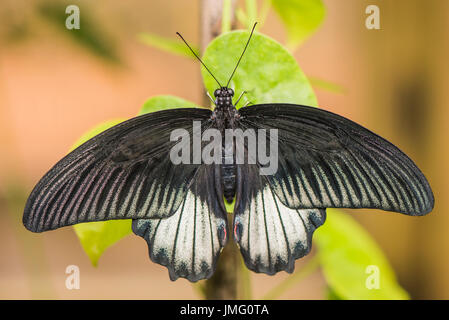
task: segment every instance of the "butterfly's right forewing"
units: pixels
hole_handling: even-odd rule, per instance
[[[277,130],[279,142],[277,171],[271,175],[267,175],[267,179],[272,188],[283,204],[291,208],[305,209],[310,208],[373,208],[398,212],[410,215],[424,215],[432,210],[434,203],[434,197],[427,179],[411,159],[391,143],[356,123],[338,115],[320,109],[305,106],[284,104],[268,104],[248,107],[239,110],[241,116],[240,125],[245,128]]]
[[[282,270],[292,272],[295,260],[305,255],[310,251],[313,232],[324,223],[326,215],[325,211],[327,207],[346,208],[375,208],[399,212],[411,215],[422,215],[428,213],[433,207],[434,202],[432,192],[426,178],[413,162],[402,152],[389,142],[357,124],[340,116],[316,108],[284,104],[254,105],[240,109],[238,125],[243,130],[257,130],[262,129],[267,132],[275,130],[278,134],[262,136],[268,146],[276,138],[278,147],[270,151],[275,156],[277,169],[271,174],[263,175],[260,170],[263,166],[259,163],[238,165],[237,180],[236,203],[234,211],[234,238],[239,245],[246,264],[251,270],[272,274]],[[245,141],[245,149],[249,150],[250,145]]]

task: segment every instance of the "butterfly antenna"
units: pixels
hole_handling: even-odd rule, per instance
[[[189,45],[179,32],[176,32],[176,33],[182,40],[190,50],[193,54],[200,62],[205,68],[208,72],[214,79],[220,87],[221,88],[222,88],[221,84],[219,82],[216,78],[203,62],[195,52]]]
[[[237,64],[234,69],[227,83],[226,87],[228,87],[229,84],[236,70],[239,65],[242,58],[249,44],[251,38],[253,34],[255,28],[257,24],[257,22],[256,22],[253,27],[251,33],[243,51],[237,63]]]

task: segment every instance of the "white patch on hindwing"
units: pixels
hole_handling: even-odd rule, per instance
[[[247,265],[251,270],[272,274],[282,270],[293,272],[295,260],[305,255],[310,251],[312,235],[315,229],[324,223],[325,217],[325,209],[292,209],[284,205],[274,194],[267,183],[263,189],[255,194],[241,211],[237,212],[234,221],[234,238],[239,245]]]
[[[133,221],[133,229],[135,233],[143,237],[148,243],[151,260],[165,266],[169,269],[170,279],[175,280],[179,277],[184,277],[191,281],[195,281],[210,277],[214,270],[217,258],[226,241],[226,221],[212,212],[207,203],[189,191],[185,199],[173,215],[163,219],[146,219]]]

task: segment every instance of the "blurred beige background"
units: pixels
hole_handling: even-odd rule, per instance
[[[184,57],[174,56],[146,46],[136,40],[136,33],[146,31],[173,38],[178,30],[193,44],[199,43],[199,1],[160,0],[146,1],[129,0],[71,1],[81,7],[81,28],[83,28],[83,14],[88,13],[90,24],[111,47],[112,58],[101,56],[70,38],[52,18],[39,11],[42,5],[58,1],[1,0],[0,9],[0,229],[0,299],[58,298],[179,299],[199,298],[187,280],[169,281],[167,269],[149,261],[146,242],[132,234],[109,249],[101,258],[97,268],[91,266],[71,227],[41,234],[33,234],[25,230],[21,223],[24,199],[41,176],[66,153],[75,140],[95,125],[106,120],[134,116],[147,98],[159,94],[173,94],[201,104],[203,92],[198,63]],[[321,28],[294,54],[307,76],[333,81],[346,89],[342,94],[316,89],[319,103],[324,108],[347,117],[367,127],[396,144],[414,160],[427,176],[435,193],[436,207],[431,214],[423,218],[415,218],[373,210],[353,210],[349,212],[368,229],[381,246],[396,271],[400,283],[414,298],[435,299],[449,299],[449,216],[446,211],[449,206],[447,124],[449,109],[449,71],[447,58],[449,54],[449,2],[445,0],[371,0],[326,0],[327,16]],[[326,286],[321,274],[317,272],[281,296],[286,299],[319,299],[325,297]],[[252,274],[252,284],[256,299],[287,276],[283,273],[274,277]],[[366,30],[365,25],[365,7],[376,3],[381,9],[381,30]],[[282,42],[285,38],[284,28],[272,11],[261,31]],[[65,289],[66,267],[72,264],[79,265],[81,272],[81,290]]]

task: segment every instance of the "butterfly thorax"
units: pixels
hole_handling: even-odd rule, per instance
[[[217,122],[218,127],[220,131],[222,131],[227,128],[234,128],[235,120],[238,114],[236,109],[232,102],[232,99],[234,95],[234,91],[230,88],[222,87],[222,88],[215,90],[214,94],[216,107],[213,113],[213,117]]]
[[[229,88],[223,87],[214,91],[216,108],[215,107],[212,118],[216,121],[218,129],[222,132],[222,137],[225,137],[225,129],[234,129],[236,119],[238,119],[238,113],[232,102],[234,91]],[[225,146],[225,141],[223,141],[222,148],[221,178],[223,190],[223,194],[227,202],[231,203],[235,195],[236,187],[236,170],[234,152],[233,147],[231,148]],[[232,164],[229,164],[229,158],[232,158]]]

